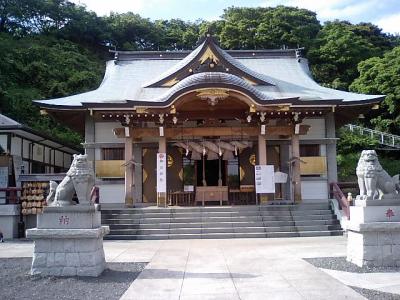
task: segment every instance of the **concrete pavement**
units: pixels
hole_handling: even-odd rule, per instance
[[[243,239],[211,240],[163,240],[141,241],[105,241],[104,245],[107,262],[150,262],[145,269],[126,291],[121,299],[273,299],[366,299],[342,282],[323,271],[306,262],[301,258],[312,257],[344,256],[346,248],[346,237],[314,237],[310,238]],[[15,241],[0,244],[0,257],[31,257],[33,248],[32,243]]]

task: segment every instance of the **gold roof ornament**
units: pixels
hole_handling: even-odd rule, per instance
[[[219,63],[219,60],[216,54],[212,51],[210,47],[207,47],[207,48],[203,54],[199,59],[200,64],[202,64],[208,59],[209,59],[217,64]]]
[[[254,81],[253,81],[246,77],[242,77],[243,81],[244,80],[251,85],[256,85],[258,84]]]
[[[175,77],[176,78],[174,78],[170,80],[169,80],[163,84],[161,85],[164,87],[171,87],[180,81]]]
[[[221,100],[222,100],[228,97],[229,95],[229,93],[227,89],[206,89],[198,91],[197,96],[203,100],[207,101],[209,105],[214,106]]]

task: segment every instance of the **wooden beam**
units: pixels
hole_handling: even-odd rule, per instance
[[[198,127],[194,128],[164,128],[164,136],[169,139],[209,136],[221,137],[232,136],[255,137],[259,136],[260,130],[258,127]],[[278,135],[291,136],[294,132],[294,127],[290,125],[288,126],[266,126],[266,135],[269,136],[280,136]],[[135,138],[158,137],[159,135],[159,128],[134,128],[130,130]],[[117,137],[121,138],[125,137],[125,133],[124,128],[115,128],[114,133]],[[310,126],[306,125],[300,125],[300,135],[308,134],[307,133]]]

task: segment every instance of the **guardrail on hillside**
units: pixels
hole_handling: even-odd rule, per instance
[[[387,133],[371,129],[356,125],[350,124],[348,124],[344,127],[354,133],[359,134],[363,136],[367,136],[376,141],[380,144],[383,145],[395,148],[400,149],[400,136]]]

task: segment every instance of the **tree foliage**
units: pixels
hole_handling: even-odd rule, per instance
[[[400,134],[400,45],[389,51],[382,57],[373,57],[362,62],[358,65],[358,69],[360,76],[351,84],[350,88],[352,91],[369,94],[378,94],[387,95],[379,110],[371,116],[371,123],[381,130],[398,134]]]
[[[71,42],[45,36],[34,36],[16,39],[6,34],[0,34],[0,54],[2,58],[0,62],[0,88],[1,110],[11,117],[33,128],[57,137],[64,141],[80,145],[81,138],[74,132],[63,127],[52,119],[39,114],[39,108],[33,105],[32,100],[65,96],[76,93],[90,90],[98,86],[102,76],[103,66],[101,60],[83,48]]]
[[[367,117],[368,123],[391,132],[399,133],[399,56],[400,37],[383,34],[381,29],[370,23],[352,24],[346,21],[332,21],[321,25],[314,12],[304,9],[283,6],[250,8],[242,7],[227,7],[219,20],[209,22],[201,20],[190,22],[177,19],[153,21],[131,12],[123,13],[112,13],[108,16],[98,16],[84,7],[65,0],[0,0],[0,96],[2,112],[32,127],[57,136],[64,140],[79,144],[80,138],[74,133],[64,128],[49,117],[39,115],[39,109],[31,104],[31,100],[67,96],[95,88],[101,80],[105,59],[109,56],[108,49],[131,50],[192,50],[205,34],[210,32],[216,36],[223,48],[230,49],[294,48],[305,47],[305,55],[309,58],[313,74],[317,81],[324,85],[345,90],[349,89],[359,92],[388,95],[379,113]],[[347,154],[352,149],[339,146],[340,151]],[[345,141],[352,139],[344,136]]]
[[[381,55],[386,48],[389,47],[390,43],[376,26],[366,23],[361,23],[357,25],[353,25],[348,22],[338,21],[327,22],[319,32],[308,54],[311,64],[312,71],[317,80],[327,86],[338,89],[347,90],[352,81],[358,76],[357,65],[362,61],[371,57]]]
[[[222,47],[230,49],[248,49],[277,48],[288,47],[292,48],[301,47],[308,47],[313,38],[316,36],[321,26],[316,17],[315,13],[308,10],[291,7],[277,6],[278,7],[256,8],[244,8],[232,7],[225,9],[220,21],[210,24],[213,32],[219,37]]]

